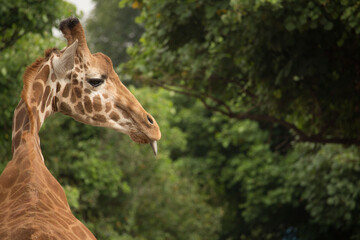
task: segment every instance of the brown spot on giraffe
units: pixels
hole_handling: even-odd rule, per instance
[[[102,108],[101,99],[99,95],[98,95],[94,97],[93,100],[93,105],[94,111],[97,111],[98,112],[102,110]]]
[[[35,82],[33,85],[34,96],[36,97],[35,102],[36,100],[37,104],[39,104],[42,98],[43,92],[43,85],[39,82]]]
[[[1,191],[0,193],[0,202],[3,202],[7,197],[8,193],[6,192],[2,193]],[[1,224],[5,214],[0,214],[0,224]]]
[[[1,176],[1,180],[0,185],[4,188],[6,189],[12,187],[15,183],[19,175],[19,169],[18,169],[15,167],[10,167],[5,169]]]
[[[61,89],[61,85],[58,81],[56,87],[56,93],[58,93]]]
[[[74,90],[77,98],[81,98],[82,96],[82,90],[80,88],[76,87],[75,88]]]
[[[75,106],[75,110],[80,114],[85,114],[84,108],[82,102],[77,102],[79,103]]]
[[[40,79],[45,82],[43,83],[45,84],[49,76],[50,70],[49,65],[45,65],[42,69],[38,74],[36,78],[36,79]]]
[[[52,72],[51,77],[52,82],[55,82],[56,78],[56,75],[53,73]]]
[[[59,100],[57,96],[54,96],[52,100],[52,110],[55,112],[59,111],[58,110],[58,106],[57,108]]]
[[[66,75],[66,79],[71,79],[71,73],[69,73]]]
[[[44,112],[46,103],[50,93],[50,88],[51,90],[50,86],[47,86],[45,89],[45,90],[42,101],[41,108],[41,112]]]
[[[116,122],[120,119],[120,117],[117,113],[113,112],[111,112],[110,115],[109,115],[112,120]]]
[[[128,122],[122,123],[121,121],[120,125],[126,127],[126,126],[130,126],[132,125]]]
[[[91,118],[95,121],[102,122],[102,123],[106,122],[106,117],[104,115],[98,114],[96,114]]]
[[[76,96],[75,91],[73,88],[71,91],[71,99],[70,97],[71,103],[75,103],[76,101]]]
[[[72,111],[70,105],[66,104],[68,103],[62,102],[61,101],[60,107],[60,111],[67,115],[70,114],[71,114]]]
[[[130,118],[130,116],[127,112],[123,110],[121,113],[122,113],[123,118],[128,119]]]
[[[71,84],[69,83],[67,84],[66,85],[62,94],[62,97],[67,98],[69,95],[70,90],[71,86]]]
[[[92,111],[92,103],[89,97],[87,96],[85,96],[84,101],[84,105],[87,112],[91,113]]]
[[[50,114],[50,112],[48,111],[46,111],[45,116],[46,119]]]
[[[25,227],[27,228],[23,227],[25,228],[20,228],[18,229],[11,235],[11,239],[19,239],[17,240],[24,239],[31,239],[31,236],[34,234],[35,230],[31,228]]]
[[[16,119],[15,124],[15,131],[17,131],[22,125],[23,124],[25,115],[27,110],[24,108],[22,108],[18,113],[15,119]]]
[[[112,106],[111,102],[106,102],[105,112],[107,113],[111,110]]]
[[[30,129],[30,126],[29,117],[30,116],[26,115],[24,121],[23,130],[25,131]]]
[[[0,232],[0,239],[4,239],[8,237],[8,234],[5,232]]]

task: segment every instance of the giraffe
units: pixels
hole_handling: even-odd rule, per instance
[[[122,83],[113,69],[111,59],[101,53],[92,54],[88,48],[83,28],[77,18],[71,17],[60,23],[60,29],[67,40],[67,47],[60,51],[54,48],[45,51],[45,57],[37,59],[34,63],[27,68],[23,76],[24,86],[21,95],[21,99],[15,110],[13,122],[12,151],[13,155],[0,177],[0,239],[5,240],[51,239],[56,240],[95,239],[94,235],[71,213],[64,191],[61,186],[45,166],[38,133],[45,119],[52,114],[58,112],[68,115],[80,122],[91,125],[112,128],[118,131],[129,135],[132,140],[139,143],[150,143],[155,154],[157,153],[157,142],[161,137],[160,129],[154,118],[146,112],[138,101]]]

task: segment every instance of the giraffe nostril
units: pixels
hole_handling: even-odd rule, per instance
[[[150,124],[153,124],[153,120],[148,114],[147,116],[147,120],[148,120]]]

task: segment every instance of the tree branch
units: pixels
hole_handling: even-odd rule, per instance
[[[207,109],[214,112],[218,112],[228,117],[237,119],[242,120],[246,119],[253,120],[259,122],[267,122],[280,125],[284,127],[293,132],[294,135],[298,137],[297,141],[302,142],[321,143],[323,144],[328,143],[332,143],[350,145],[354,144],[356,145],[360,145],[360,138],[328,138],[324,137],[320,134],[314,135],[307,135],[304,131],[300,129],[295,125],[279,118],[265,114],[255,114],[247,112],[243,113],[237,113],[233,112],[229,106],[223,101],[212,96],[206,95],[202,93],[196,93],[191,89],[186,88],[183,86],[177,86],[165,84],[165,83],[143,78],[144,77],[137,76],[138,79],[142,81],[146,80],[146,81],[170,91],[189,96],[194,97],[199,99]],[[217,106],[212,106],[206,102],[207,98],[217,103]]]

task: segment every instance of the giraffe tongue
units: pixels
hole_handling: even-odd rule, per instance
[[[157,154],[157,141],[151,141],[150,144],[154,153],[155,157]]]

